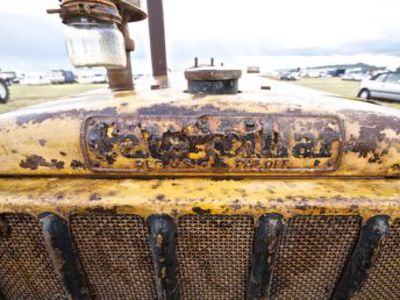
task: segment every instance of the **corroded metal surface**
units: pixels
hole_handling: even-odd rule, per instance
[[[389,216],[378,215],[368,220],[362,229],[356,246],[349,259],[332,296],[332,300],[336,300],[349,299],[359,291],[368,277],[368,273],[372,270],[389,230]]]
[[[46,11],[49,13],[58,13],[63,20],[63,22],[67,22],[69,19],[82,16],[85,17],[89,16],[100,21],[121,23],[121,17],[117,9],[121,9],[129,12],[129,22],[134,22],[144,20],[147,16],[145,12],[142,8],[140,0],[67,0],[63,0],[60,5],[60,9],[50,9]]]
[[[310,115],[324,116],[329,115],[339,120],[343,126],[342,156],[337,169],[331,172],[308,172],[316,167],[311,164],[312,160],[302,159],[304,172],[294,172],[277,170],[277,172],[256,172],[252,171],[236,173],[231,169],[222,171],[209,168],[200,172],[188,172],[174,171],[173,176],[180,177],[206,176],[219,177],[266,177],[270,176],[299,177],[323,176],[328,177],[400,177],[400,111],[343,100],[311,96],[286,97],[270,94],[245,93],[228,96],[219,96],[191,95],[164,90],[146,93],[134,94],[124,93],[82,97],[57,104],[41,105],[34,109],[20,111],[0,115],[0,175],[73,175],[78,176],[99,174],[90,169],[94,166],[87,164],[80,146],[81,128],[87,118],[94,115],[121,120],[138,120],[151,116],[159,121],[156,127],[161,128],[160,135],[168,130],[162,125],[171,122],[171,116],[178,125],[188,119],[196,121],[205,116],[221,120],[256,114],[267,115],[294,115],[304,119]],[[167,172],[158,172],[152,171],[139,176],[172,176]],[[119,172],[118,176],[135,176],[130,168],[128,173]],[[292,131],[285,128],[279,128],[278,134],[280,138],[285,132]],[[244,132],[243,126],[239,131]]]
[[[245,299],[248,273],[250,265],[254,222],[252,218],[247,216],[222,216],[196,215],[179,217],[178,226],[177,250],[179,265],[179,283],[182,299],[200,300],[207,299],[211,300],[222,299],[230,300]]]
[[[149,30],[150,44],[153,76],[167,76],[168,72],[165,37],[164,19],[163,0],[147,0]]]
[[[400,288],[399,284],[400,280],[399,265],[400,249],[399,245],[400,241],[400,220],[392,220],[393,223],[385,240],[376,254],[374,257],[372,266],[367,275],[367,278],[353,299],[363,300],[372,299],[400,299]]]
[[[241,70],[232,69],[228,69],[217,67],[203,67],[201,68],[195,68],[189,69],[185,71],[185,78],[188,80],[201,81],[206,80],[231,80],[235,79],[236,80],[240,78],[242,74]]]
[[[357,240],[359,231],[361,224],[361,218],[357,216],[296,216],[288,221],[281,240],[278,250],[274,273],[272,280],[270,299],[329,299],[334,290],[335,285],[346,262]]]
[[[66,221],[54,214],[48,213],[44,213],[39,218],[45,246],[57,274],[62,280],[64,290],[69,299],[80,300],[87,300],[91,299],[87,286],[87,282],[85,276],[81,263],[75,249],[69,229]]]
[[[139,216],[123,216],[102,213],[98,214],[91,214],[75,215],[70,218],[70,225],[77,249],[88,278],[91,295],[95,299],[121,299],[154,300],[155,296],[153,268],[148,237],[148,231],[144,220]]]
[[[270,212],[278,213],[287,218],[298,214],[319,215],[360,215],[366,219],[379,214],[385,214],[395,218],[400,217],[400,200],[398,196],[400,184],[397,180],[361,180],[353,179],[350,184],[345,180],[328,179],[300,180],[263,180],[259,179],[233,180],[185,179],[177,180],[118,180],[74,179],[62,178],[20,179],[0,179],[0,209],[4,212],[25,212],[36,215],[46,212],[53,212],[65,218],[74,213],[102,211],[125,214],[137,214],[143,216],[162,213],[176,216],[201,213],[222,214],[243,214],[257,217]]]
[[[180,298],[177,274],[178,270],[178,264],[176,252],[176,228],[174,219],[167,215],[153,215],[148,218],[149,235],[150,245],[152,251],[156,280],[156,285],[157,295],[159,300],[179,300]]]
[[[48,10],[48,13],[59,13],[61,18],[64,23],[68,23],[71,19],[79,17],[85,17],[89,16],[94,19],[105,22],[114,22],[120,24],[122,20],[121,16],[116,5],[114,1],[110,0],[63,0],[61,4],[59,10]]]
[[[269,297],[269,293],[273,276],[273,271],[275,264],[277,252],[280,240],[284,227],[282,216],[275,214],[266,214],[260,218],[255,233],[253,247],[252,260],[250,273],[248,281],[247,298],[249,300],[266,299]]]
[[[7,235],[0,238],[0,288],[4,299],[17,300],[24,299],[31,300],[44,299],[42,300],[66,299],[61,282],[56,274],[45,248],[38,222],[34,217],[26,214],[6,214],[1,216],[3,221],[6,222],[9,229]]]
[[[325,179],[284,179],[280,180],[264,179],[229,180],[193,179],[155,180],[43,178],[5,179],[0,180],[0,212],[27,213],[37,216],[46,211],[55,212],[70,222],[84,268],[92,285],[91,292],[96,295],[124,295],[133,295],[141,291],[141,299],[154,298],[153,270],[145,218],[155,214],[167,214],[176,220],[183,220],[185,244],[190,249],[201,249],[201,253],[207,253],[206,249],[217,249],[221,259],[217,260],[209,253],[209,267],[201,264],[205,259],[192,251],[194,259],[189,261],[194,271],[188,275],[203,281],[197,288],[205,295],[218,289],[218,294],[226,295],[230,283],[222,283],[231,280],[240,283],[240,288],[231,289],[242,298],[249,274],[244,273],[242,250],[243,240],[247,246],[246,263],[249,268],[254,229],[254,220],[267,213],[280,213],[288,222],[285,242],[281,247],[280,260],[285,254],[297,258],[292,267],[306,279],[315,278],[319,279],[307,281],[309,285],[316,284],[331,289],[335,272],[339,275],[343,257],[361,222],[361,217],[366,220],[375,215],[387,214],[394,220],[400,217],[399,184],[397,180],[370,180],[353,179],[350,184],[347,180]],[[203,284],[208,280],[200,276],[213,273],[223,274],[209,286]],[[190,283],[186,282],[186,293],[190,299],[196,298],[190,290]],[[285,279],[296,280],[289,273],[280,277],[281,284]],[[7,224],[3,223],[2,235],[7,237],[9,232]],[[284,245],[293,245],[299,246],[299,251],[292,251]],[[224,257],[225,253],[231,253],[239,261]],[[279,277],[279,263],[272,277]],[[329,263],[335,263],[335,269],[325,268]],[[125,270],[131,270],[132,277],[126,275]],[[232,270],[243,270],[232,274],[236,276],[231,279]],[[139,273],[143,281],[134,278]],[[115,280],[121,275],[125,280]],[[325,279],[319,281],[322,273]],[[131,289],[135,282],[137,289]],[[290,288],[284,286],[283,292]],[[211,244],[209,248],[201,246]]]
[[[272,115],[241,115],[191,117],[147,116],[119,118],[93,117],[87,119],[83,130],[82,147],[86,156],[86,165],[95,172],[113,172],[149,174],[153,172],[170,174],[190,172],[205,173],[209,172],[240,173],[296,172],[333,171],[337,168],[340,157],[343,137],[341,125],[337,118],[326,116]]]

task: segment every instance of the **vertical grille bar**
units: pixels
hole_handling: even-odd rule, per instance
[[[254,230],[254,220],[248,216],[191,215],[179,218],[178,225],[177,251],[179,264],[179,276],[180,290],[182,298],[191,300],[200,299],[244,299],[246,295],[246,289],[250,267]]]
[[[176,230],[174,221],[170,216],[164,215],[156,215],[149,217],[148,221],[150,234],[150,244],[152,251],[156,274],[157,292],[159,300],[169,300],[180,299],[178,287],[178,281],[177,277],[178,265],[176,254]]]
[[[73,215],[70,220],[71,229],[77,249],[88,278],[91,295],[96,299],[134,299],[143,300],[156,298],[153,267],[146,223],[142,217],[131,215],[98,214]]]
[[[90,299],[89,291],[87,287],[86,279],[79,259],[76,253],[68,227],[67,223],[59,216],[49,213],[44,213],[39,217],[45,245],[51,259],[54,267],[63,283],[64,290],[70,299],[78,300],[85,299]]]
[[[261,217],[259,220],[255,235],[252,257],[251,269],[247,294],[247,299],[262,299],[267,298],[272,278],[273,268],[275,261],[276,254],[280,238],[283,231],[283,225],[282,216],[277,214],[268,214]]]
[[[376,257],[375,263],[372,269],[368,272],[368,276],[359,292],[355,295],[354,299],[400,299],[400,246],[400,219],[397,219],[392,225],[384,243],[381,247],[381,251]]]
[[[338,284],[333,295],[332,300],[350,299],[355,294],[359,291],[364,281],[367,277],[367,272],[372,268],[381,244],[384,240],[389,230],[389,217],[380,215],[380,216],[371,217],[363,227],[357,244]]]
[[[297,216],[288,220],[280,243],[272,281],[271,294],[271,299],[329,299],[333,291],[339,276],[356,242],[361,224],[361,218],[358,216]]]
[[[47,254],[44,244],[40,228],[36,218],[25,214],[6,214],[2,216],[2,233],[0,239],[0,289],[5,299],[21,299],[28,300],[33,299],[42,300],[65,299],[65,296],[62,285],[55,272],[50,259]]]

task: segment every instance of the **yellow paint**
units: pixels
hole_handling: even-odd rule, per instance
[[[48,175],[70,175],[74,176],[97,175],[91,170],[80,168],[72,168],[71,163],[75,161],[83,163],[84,159],[80,143],[82,125],[86,115],[108,114],[106,109],[113,110],[119,115],[136,115],[142,108],[155,107],[162,105],[169,109],[177,107],[181,109],[192,110],[194,115],[203,115],[207,107],[213,106],[222,113],[234,110],[244,114],[249,113],[285,113],[299,110],[305,114],[326,114],[337,116],[343,123],[345,137],[344,146],[349,145],[359,138],[362,118],[366,119],[372,116],[384,117],[389,126],[381,133],[386,135],[377,145],[376,152],[383,153],[381,163],[369,163],[372,153],[364,157],[349,151],[343,153],[340,165],[337,171],[324,173],[318,172],[306,172],[257,174],[250,172],[245,176],[254,177],[286,177],[290,176],[303,177],[371,177],[400,176],[400,133],[393,129],[400,118],[400,111],[352,101],[348,101],[335,98],[311,95],[289,95],[276,94],[272,91],[265,93],[244,93],[236,95],[210,96],[195,96],[167,89],[159,91],[115,94],[107,93],[86,96],[39,105],[36,107],[0,115],[0,176],[19,175],[33,175],[37,176]],[[20,167],[21,163],[33,155],[41,156],[48,162],[55,160],[64,162],[64,169],[40,166],[35,170]],[[199,176],[242,176],[244,174],[226,173],[204,173]],[[173,174],[177,177],[192,177],[200,174],[187,172]],[[145,172],[140,176],[158,176],[162,174]],[[176,114],[171,117],[179,119],[182,115]],[[304,167],[311,162],[304,159]],[[394,120],[390,126],[390,119]],[[128,176],[132,174],[119,174]]]
[[[271,179],[267,180],[233,180],[185,179],[175,180],[87,179],[54,178],[28,179],[10,179],[0,179],[0,213],[26,213],[37,215],[44,212],[54,212],[66,218],[71,214],[107,210],[122,214],[136,214],[146,217],[152,214],[166,213],[176,217],[201,211],[213,214],[225,214],[232,215],[243,214],[257,217],[265,213],[279,213],[288,218],[295,215],[360,215],[366,219],[377,214],[386,214],[395,219],[400,217],[400,182],[396,180],[363,180],[359,179],[347,180],[323,179],[308,180],[304,179],[280,180]]]

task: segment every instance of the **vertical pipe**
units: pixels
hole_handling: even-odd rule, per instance
[[[127,16],[123,16],[123,20],[121,26],[120,24],[120,29],[123,34],[125,41],[126,46],[127,64],[126,68],[118,69],[107,69],[107,73],[109,81],[109,85],[112,90],[115,91],[134,90],[133,77],[131,63],[131,59],[130,52],[134,50],[134,42],[130,39],[128,27]]]
[[[153,76],[167,76],[167,65],[166,54],[165,37],[164,20],[163,5],[162,0],[147,0],[149,25],[150,39],[151,52],[152,62]]]

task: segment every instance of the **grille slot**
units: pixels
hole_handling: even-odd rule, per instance
[[[83,265],[87,275],[92,296],[97,299],[155,299],[154,274],[148,238],[148,231],[145,221],[139,216],[97,214],[95,215],[76,215],[71,217],[70,224],[74,239]]]
[[[278,250],[278,254],[274,271],[271,290],[271,295],[273,299],[329,299],[332,293],[346,261],[349,256],[356,242],[361,224],[361,218],[357,216],[297,216],[290,219],[284,231]]]
[[[46,251],[43,241],[40,227],[36,218],[23,214],[8,214],[1,216],[8,227],[8,233],[6,237],[0,238],[0,289],[3,295],[7,299],[65,299],[63,288],[56,274]]]
[[[359,293],[356,295],[355,299],[400,299],[400,288],[399,284],[400,278],[400,265],[399,261],[400,253],[400,220],[396,220],[392,226],[378,256],[375,264],[371,270]]]
[[[252,218],[247,216],[234,216],[193,215],[181,217],[178,222],[177,254],[179,265],[179,282],[182,299],[244,299],[250,265],[254,227],[254,222]]]

